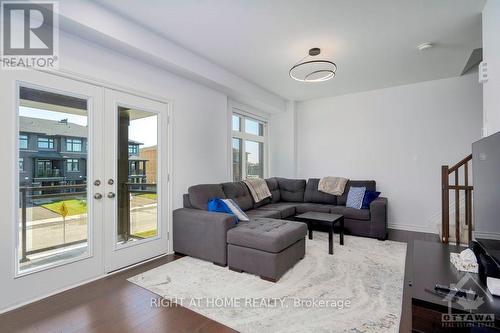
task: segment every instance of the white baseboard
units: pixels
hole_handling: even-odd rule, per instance
[[[499,240],[500,238],[500,233],[494,232],[484,232],[474,231],[473,233],[473,237],[476,238],[491,239],[495,240]]]
[[[407,231],[420,232],[436,234],[438,234],[437,230],[429,226],[405,225],[407,224],[397,224],[389,223],[388,226],[389,229],[403,230]]]

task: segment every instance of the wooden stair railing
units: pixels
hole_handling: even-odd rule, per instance
[[[450,167],[444,164],[441,169],[442,173],[442,242],[448,244],[450,237],[449,223],[450,217],[450,190],[453,190],[455,195],[455,240],[456,244],[460,244],[461,239],[460,234],[460,191],[465,191],[465,224],[467,227],[468,235],[468,241],[472,241],[472,196],[473,186],[469,184],[469,164],[472,160],[472,156],[471,154],[450,168]],[[463,167],[463,185],[460,184],[459,170]],[[449,176],[454,172],[454,185],[450,185]]]

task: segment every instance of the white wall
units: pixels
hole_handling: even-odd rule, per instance
[[[490,135],[500,131],[500,42],[500,1],[496,0],[488,0],[484,8],[482,16],[483,28],[483,61],[487,63],[489,80],[484,84],[483,91],[483,104],[485,135]]]
[[[440,167],[444,164],[454,164],[471,152],[471,143],[480,138],[482,122],[482,102],[481,87],[477,82],[477,74],[465,76],[335,97],[302,102],[297,104],[297,143],[298,177],[342,176],[353,179],[373,179],[377,181],[377,187],[389,201],[389,224],[394,227],[411,230],[436,232],[435,220],[439,221],[441,207],[440,188]]]
[[[296,115],[295,108],[295,102],[289,101],[287,104],[286,112],[274,114],[271,115],[269,121],[270,132],[269,130],[270,166],[269,176],[272,177],[276,176],[283,177],[294,178],[296,174],[296,159],[295,130],[295,119]]]

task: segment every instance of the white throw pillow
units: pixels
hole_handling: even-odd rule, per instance
[[[222,200],[236,216],[240,221],[249,221],[249,219],[248,217],[240,207],[231,199],[222,199]]]

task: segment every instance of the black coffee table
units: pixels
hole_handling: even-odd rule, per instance
[[[312,226],[316,224],[328,225],[329,243],[329,254],[333,254],[333,232],[335,224],[339,223],[340,229],[340,245],[344,245],[344,216],[340,214],[325,213],[317,212],[309,212],[295,216],[296,220],[307,223],[308,227],[309,239],[313,239],[313,233]]]

